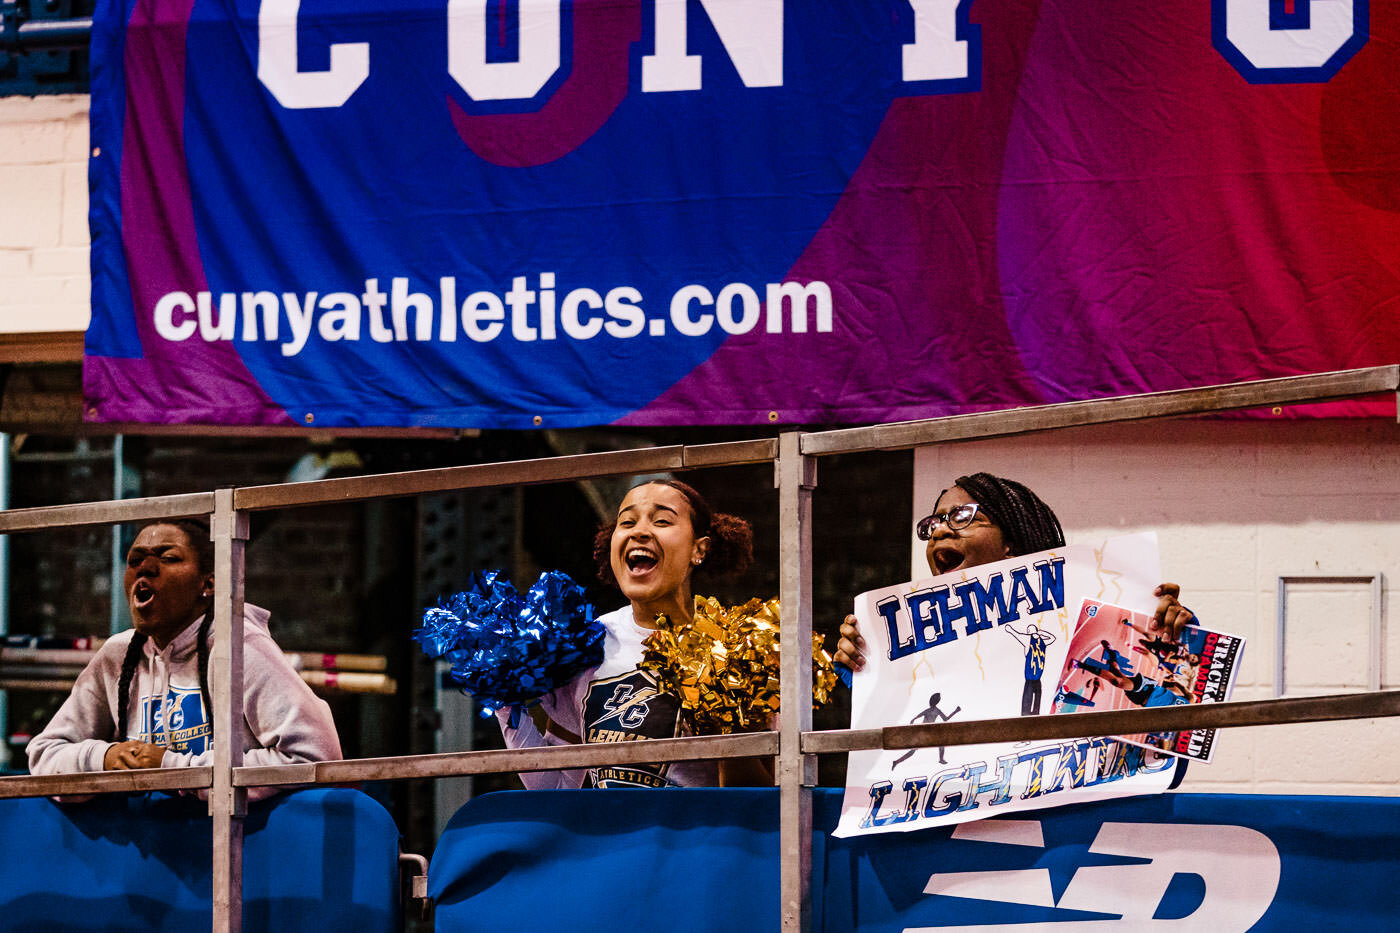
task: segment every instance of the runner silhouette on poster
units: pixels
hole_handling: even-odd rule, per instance
[[[941,698],[941,693],[935,693],[929,697],[929,707],[910,720],[910,725],[922,722],[931,724],[941,719],[945,721],[949,720],[961,710],[960,704],[950,713],[944,713],[939,709],[938,704]],[[897,766],[915,753],[919,749],[910,749],[893,763],[892,768]],[[943,746],[939,746],[939,764],[947,764]]]

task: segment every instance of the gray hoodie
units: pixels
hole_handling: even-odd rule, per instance
[[[118,684],[122,663],[134,631],[128,630],[109,638],[78,678],[70,694],[46,728],[31,740],[27,748],[31,772],[35,775],[101,771],[106,752],[115,742],[130,738],[165,746],[162,768],[212,765],[213,753],[209,740],[212,717],[203,705],[198,671],[196,623],[187,627],[162,652],[148,639],[132,680],[125,735],[117,736]],[[245,766],[262,766],[340,759],[341,749],[329,707],[302,681],[268,632],[269,612],[245,602],[244,623],[244,720],[241,731]],[[249,788],[249,800],[263,799],[277,793],[279,787]]]

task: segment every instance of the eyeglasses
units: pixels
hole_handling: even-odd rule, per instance
[[[980,506],[975,502],[956,506],[942,513],[933,513],[919,520],[916,526],[916,533],[918,538],[925,541],[930,540],[935,530],[939,524],[944,524],[951,530],[960,530],[969,526],[975,519],[979,513]]]

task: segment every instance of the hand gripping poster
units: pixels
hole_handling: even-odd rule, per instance
[[[1155,533],[1142,533],[1044,551],[864,593],[856,598],[855,611],[866,645],[866,668],[854,676],[851,727],[862,730],[894,725],[1049,714],[1054,704],[1055,681],[1065,665],[1081,605],[1088,598],[1150,615],[1157,604],[1152,592],[1161,579]],[[1175,759],[1157,751],[1104,738],[854,752],[850,755],[843,809],[835,835],[844,837],[945,825],[1031,809],[1164,791],[1173,777]]]

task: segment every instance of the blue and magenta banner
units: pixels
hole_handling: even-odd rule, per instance
[[[92,312],[84,369],[87,418],[107,422],[467,427],[858,422],[897,420],[1379,364],[1400,361],[1400,6],[1356,0],[982,0],[260,0],[100,0],[92,40]],[[1357,402],[1346,414],[1379,414],[1394,402]]]

